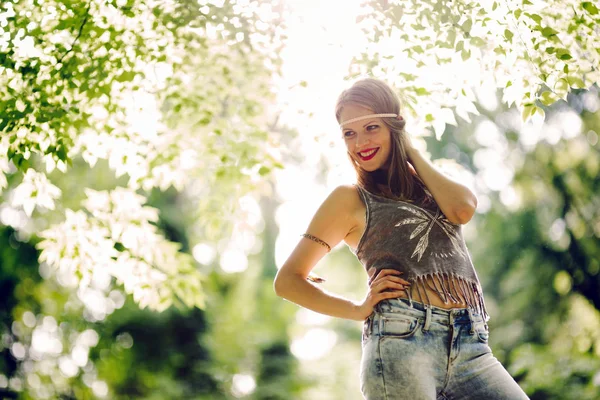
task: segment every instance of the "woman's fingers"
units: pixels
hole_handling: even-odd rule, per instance
[[[377,283],[371,286],[371,290],[375,292],[376,293],[384,291],[386,289],[390,289],[395,290],[399,289],[403,290],[407,287],[411,286],[399,283],[394,282],[389,280],[384,280],[382,281]]]
[[[401,278],[397,275],[403,274],[403,272],[392,269],[382,269],[374,276],[372,276],[374,272],[371,272],[369,281],[369,285],[378,281],[382,279],[391,279],[400,283],[406,284],[410,284],[409,282]],[[371,268],[374,270],[374,267]]]
[[[390,298],[396,298],[400,296],[403,292],[404,291],[393,291],[389,292],[382,292],[375,296],[376,301],[375,305],[376,304],[382,300]]]
[[[401,278],[393,276],[389,276],[387,279],[400,283],[407,285],[411,285],[409,284],[411,283]]]
[[[374,300],[374,304],[378,303],[382,300],[390,298],[396,298],[402,295],[411,285],[411,283],[399,277],[404,272],[388,268],[377,271],[375,267],[371,267],[367,272],[369,277],[370,297]]]
[[[381,277],[392,274],[403,274],[403,272],[395,270],[396,269],[382,269],[378,271],[377,271],[375,267],[371,267],[368,272],[370,277],[369,282],[370,282],[380,277]]]

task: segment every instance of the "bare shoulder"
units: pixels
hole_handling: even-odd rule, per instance
[[[357,186],[350,184],[343,184],[334,188],[326,201],[329,202],[335,216],[338,221],[343,222],[346,232],[343,239],[350,239],[354,231],[360,227],[364,216],[365,207],[360,195]]]
[[[328,203],[337,217],[337,218],[350,221],[354,221],[356,219],[356,215],[362,210],[362,202],[357,186],[350,184],[342,184],[334,188],[324,203]]]
[[[341,184],[334,188],[331,193],[330,196],[333,200],[337,202],[341,205],[346,205],[346,206],[350,205],[355,202],[358,198],[358,189],[354,185],[350,184]]]

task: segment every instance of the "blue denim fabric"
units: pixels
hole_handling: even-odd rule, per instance
[[[398,400],[402,399],[419,400],[453,400],[464,399],[507,400],[530,399],[493,354],[488,344],[489,329],[482,316],[473,310],[466,308],[456,308],[448,310],[414,301],[410,302],[406,298],[383,299],[376,305],[374,313],[364,322],[362,337],[362,356],[360,368],[360,389],[364,398],[368,400]]]

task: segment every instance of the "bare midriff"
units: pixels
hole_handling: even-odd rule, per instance
[[[421,295],[425,298],[421,299],[416,288],[412,290],[411,295],[412,300],[420,302],[424,304],[430,304],[430,305],[445,309],[460,308],[467,308],[468,306],[464,301],[464,299],[459,298],[455,299],[461,303],[453,303],[450,298],[446,304],[436,291],[434,291],[428,287],[425,289],[426,295],[423,291],[423,287],[420,287]],[[406,291],[402,291],[398,297],[404,298],[408,298],[407,292],[411,290],[408,287]],[[428,283],[435,287],[432,278],[428,277],[426,280]],[[401,277],[403,275],[398,275]]]

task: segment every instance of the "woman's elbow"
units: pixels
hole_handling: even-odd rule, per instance
[[[476,210],[477,206],[477,200],[475,196],[471,202],[465,204],[456,211],[454,217],[456,221],[455,223],[461,224],[465,224],[469,222],[472,218]]]
[[[279,272],[274,279],[273,286],[274,292],[275,292],[277,296],[281,297],[285,294],[284,293],[289,286],[289,282],[290,280],[288,275],[282,274],[280,270]]]
[[[282,296],[283,286],[283,281],[280,276],[276,276],[273,283],[273,289],[276,295],[281,297]]]

